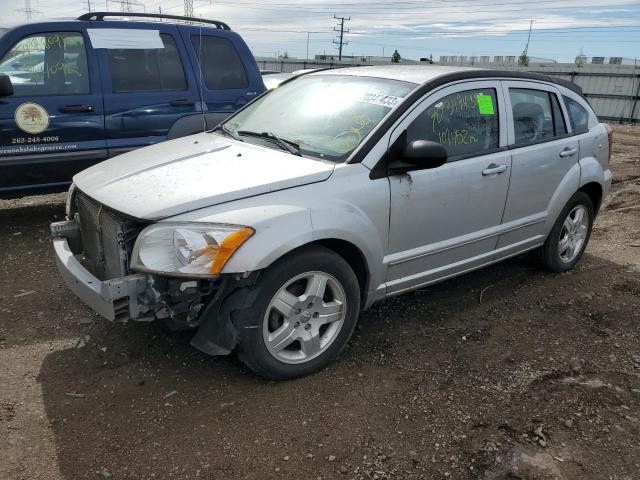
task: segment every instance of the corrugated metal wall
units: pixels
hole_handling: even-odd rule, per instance
[[[604,120],[628,122],[640,122],[640,104],[639,100],[640,90],[640,73],[621,73],[620,70],[607,72],[602,69],[570,69],[548,68],[544,69],[533,67],[526,70],[548,74],[571,81],[580,86],[600,119]]]
[[[538,72],[554,76],[571,81],[580,86],[597,114],[602,120],[626,122],[640,122],[640,69],[604,65],[577,67],[572,65],[564,66],[556,64],[545,66],[517,67],[497,66],[478,64],[479,67]],[[263,70],[272,70],[284,72],[291,72],[302,69],[315,68],[329,68],[348,65],[362,65],[357,63],[340,63],[317,61],[283,60],[279,61],[258,60],[259,67]]]

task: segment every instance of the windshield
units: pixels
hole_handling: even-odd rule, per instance
[[[283,140],[296,145],[302,155],[340,162],[345,160],[374,128],[416,85],[412,83],[367,77],[328,75],[309,75],[297,79],[281,86],[255,101],[224,124],[225,129],[245,141],[260,142],[265,145],[270,144],[261,137],[245,135],[249,132],[260,133],[268,132],[276,135]]]

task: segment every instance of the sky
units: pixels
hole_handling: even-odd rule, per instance
[[[345,22],[347,44],[342,51],[346,55],[390,55],[396,48],[403,58],[417,59],[432,55],[435,61],[442,55],[519,55],[525,47],[531,19],[533,24],[528,54],[533,57],[572,62],[579,53],[588,56],[617,56],[640,60],[640,0],[421,0],[390,0],[382,1],[360,0],[276,0],[269,2],[254,0],[194,0],[194,15],[224,21],[243,36],[256,56],[272,56],[287,53],[289,57],[305,58],[320,54],[337,54],[334,28],[338,25],[333,15],[351,18]],[[90,5],[93,11],[121,10],[121,1],[131,1],[133,11],[161,12],[182,15],[184,11],[184,0],[0,0],[0,27],[26,21],[25,2],[30,2],[33,20],[76,16],[87,11]]]

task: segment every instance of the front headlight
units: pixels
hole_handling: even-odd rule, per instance
[[[180,276],[202,276],[207,277],[219,274],[226,263],[245,241],[256,232],[250,227],[222,224],[194,223],[165,223],[161,222],[148,227],[141,232],[136,241],[132,255],[131,266],[132,270]]]

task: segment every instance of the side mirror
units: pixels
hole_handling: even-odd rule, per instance
[[[9,76],[5,74],[0,74],[0,97],[11,96],[14,92],[11,80]]]
[[[447,152],[444,146],[436,142],[424,140],[417,140],[407,143],[402,153],[402,159],[392,163],[389,169],[391,173],[404,173],[412,170],[429,169],[436,168],[446,163],[448,156]]]

